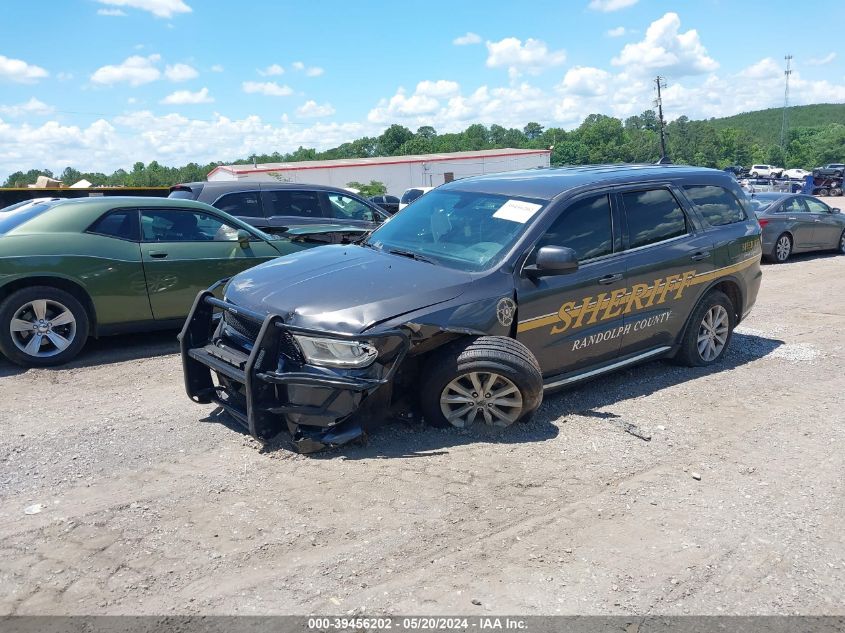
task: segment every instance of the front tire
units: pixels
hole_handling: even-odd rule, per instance
[[[35,286],[15,291],[0,304],[0,351],[12,362],[24,367],[44,367],[64,364],[76,356],[84,346],[88,336],[89,322],[86,310],[74,296],[64,290],[47,286]]]
[[[845,255],[845,232],[844,230],[840,237],[839,243],[838,250],[839,253]]]
[[[735,309],[730,299],[724,293],[714,290],[705,296],[693,312],[676,358],[682,364],[693,367],[710,365],[722,359],[730,343],[736,322]]]
[[[524,345],[513,339],[502,337],[483,336],[448,347],[433,357],[427,365],[420,393],[423,416],[428,424],[437,427],[469,428],[477,425],[503,428],[530,417],[542,402],[543,384],[541,371],[535,357]]]

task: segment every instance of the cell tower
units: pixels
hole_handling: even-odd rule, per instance
[[[789,80],[792,73],[791,65],[791,61],[793,57],[791,54],[787,54],[784,59],[786,60],[786,70],[784,71],[785,79],[785,84],[784,101],[782,117],[782,126],[780,138],[780,146],[782,150],[784,149],[788,130],[788,119],[789,97]]]
[[[661,89],[667,86],[665,78],[658,75],[655,79],[657,97],[654,101],[654,105],[658,108],[658,114],[660,129],[660,134],[661,156],[658,162],[660,164],[667,164],[672,162],[667,155],[666,150],[665,123],[663,115]]]

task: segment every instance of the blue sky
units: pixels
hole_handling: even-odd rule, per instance
[[[658,73],[667,76],[666,107],[667,116],[711,117],[782,104],[784,53],[793,54],[792,103],[845,102],[845,53],[839,53],[845,10],[844,2],[815,0],[812,13],[825,19],[810,20],[794,1],[770,0],[766,2],[629,0],[439,1],[290,2],[282,0],[58,0],[43,6],[30,0],[4,0],[4,18],[0,25],[0,178],[17,169],[74,167],[108,172],[140,160],[174,165],[244,157],[253,152],[291,151],[300,145],[326,148],[363,135],[375,135],[392,123],[454,132],[476,122],[522,127],[528,120],[572,129],[593,112],[625,117],[652,107],[651,79]]]

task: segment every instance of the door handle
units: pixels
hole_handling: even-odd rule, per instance
[[[814,222],[821,222],[821,220],[816,218],[814,218]]]
[[[710,258],[712,252],[708,251],[699,251],[691,256],[690,259],[693,261],[701,261]]]
[[[622,279],[623,275],[620,273],[616,273],[614,274],[609,274],[602,277],[598,279],[598,283],[604,285],[608,285],[616,282]]]
[[[794,221],[798,219],[795,217],[788,217],[787,219],[791,221]]]
[[[163,259],[167,257],[168,256],[168,252],[156,251],[152,251],[150,252],[149,253],[150,257],[156,259]]]

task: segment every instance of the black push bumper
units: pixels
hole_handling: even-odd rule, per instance
[[[216,298],[212,292],[219,284],[199,294],[179,336],[185,385],[188,396],[196,403],[216,403],[260,441],[267,441],[287,429],[298,452],[309,453],[348,442],[363,434],[363,425],[384,414],[393,378],[410,346],[408,335],[396,329],[367,335],[339,333],[287,325],[279,314],[262,315]],[[353,370],[318,367],[306,364],[293,338],[294,334],[349,340],[366,340],[380,351],[374,363],[367,368]]]

